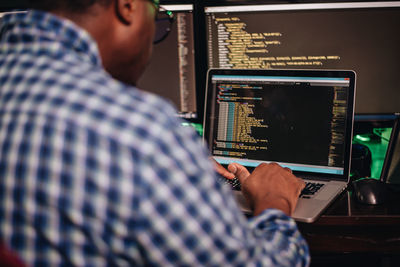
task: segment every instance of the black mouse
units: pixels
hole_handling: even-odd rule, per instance
[[[363,178],[352,182],[353,188],[353,194],[356,200],[361,203],[366,204],[375,205],[384,203],[386,199],[387,195],[387,191],[385,183],[384,183],[379,180],[371,178]]]

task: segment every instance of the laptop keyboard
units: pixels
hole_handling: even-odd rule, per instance
[[[239,181],[236,177],[232,179],[228,179],[222,176],[218,175],[218,180],[220,181],[224,184],[228,185],[234,190],[240,191],[241,189],[241,185]]]
[[[305,187],[302,191],[300,195],[300,198],[310,198],[316,194],[324,185],[323,183],[313,182],[305,182]],[[241,185],[239,181],[236,177],[233,179],[228,179],[222,176],[218,176],[218,179],[224,184],[228,185],[234,190],[240,191],[241,189]]]
[[[305,187],[302,191],[300,195],[300,198],[310,198],[318,192],[324,185],[323,183],[311,182],[305,182]]]

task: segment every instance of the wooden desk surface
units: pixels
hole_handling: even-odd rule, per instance
[[[369,252],[400,255],[400,193],[389,192],[388,197],[388,201],[381,205],[367,205],[356,202],[349,191],[344,191],[328,208],[318,220],[311,224],[303,223],[298,223],[299,229],[308,242],[312,254],[327,253],[362,253]]]

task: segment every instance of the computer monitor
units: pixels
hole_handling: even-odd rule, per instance
[[[356,113],[392,113],[400,111],[400,81],[399,77],[400,61],[400,35],[398,31],[400,27],[400,2],[303,3],[285,4],[259,4],[251,5],[250,0],[240,5],[236,2],[230,4],[226,1],[213,2],[208,0],[205,5],[206,37],[208,53],[208,68],[221,68],[266,69],[270,68],[289,69],[347,69],[354,70],[357,75]]]
[[[138,87],[146,91],[153,92],[166,98],[174,103],[178,111],[178,116],[189,120],[198,118],[197,98],[196,87],[194,38],[193,15],[194,8],[193,4],[166,4],[160,6],[163,8],[174,13],[175,19],[171,31],[166,39],[153,47],[153,54],[150,62],[138,83]]]

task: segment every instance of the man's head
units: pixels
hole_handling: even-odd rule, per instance
[[[32,8],[35,8],[48,11],[71,20],[88,31],[98,44],[104,68],[115,78],[126,83],[135,84],[142,73],[151,55],[153,38],[155,29],[155,24],[154,22],[158,7],[158,0],[47,0],[30,0]]]

